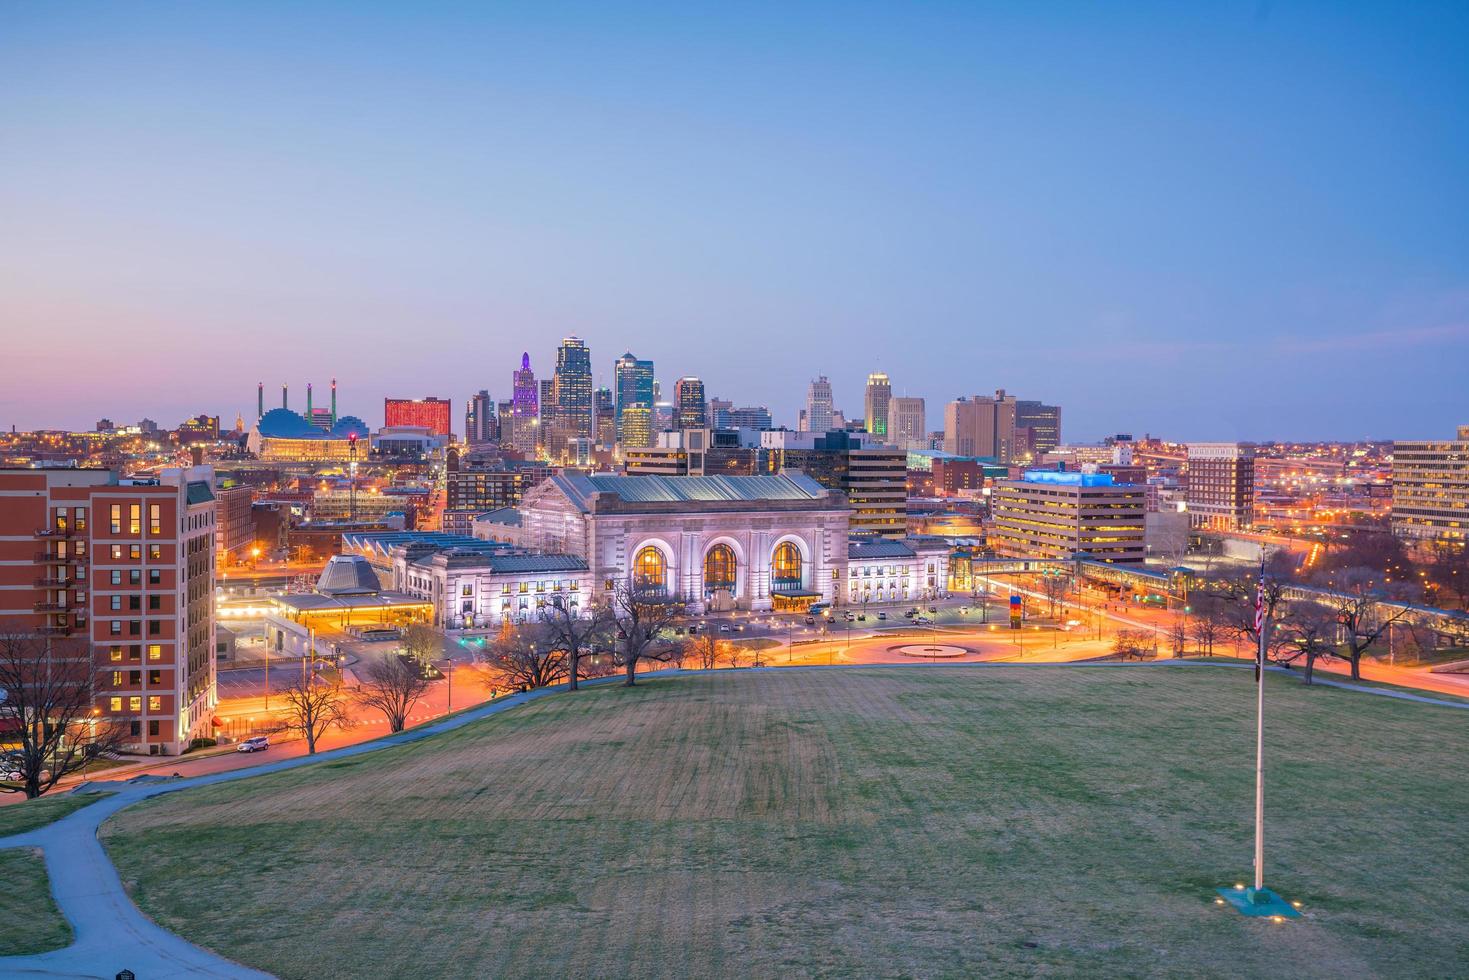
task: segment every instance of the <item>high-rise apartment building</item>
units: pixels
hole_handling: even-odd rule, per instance
[[[834,405],[831,385],[827,377],[823,375],[811,381],[808,387],[803,431],[823,434],[833,428]]]
[[[1137,565],[1145,562],[1146,487],[1115,483],[1110,475],[1075,472],[1027,471],[1020,480],[997,480],[992,497],[992,519],[987,540],[998,554],[1026,558],[1069,559],[1077,555],[1100,561]]]
[[[862,434],[834,430],[823,434],[775,430],[761,433],[761,446],[766,452],[765,465],[770,473],[799,469],[825,487],[844,491],[853,512],[848,526],[853,534],[870,533],[898,540],[906,535],[907,513],[907,452]]]
[[[1188,482],[1186,499],[1193,526],[1210,530],[1227,531],[1246,529],[1253,524],[1255,447],[1239,443],[1190,443],[1187,447]]]
[[[1015,459],[1016,399],[1001,389],[992,397],[984,396],[962,397],[948,404],[945,409],[944,450],[956,455],[992,458],[1007,463]]]
[[[889,405],[889,443],[907,450],[928,449],[928,432],[926,424],[926,406],[924,398],[899,396],[892,399]]]
[[[120,724],[128,751],[150,754],[176,754],[187,748],[192,738],[207,736],[216,701],[214,591],[216,543],[216,508],[210,467],[164,471],[159,480],[126,480],[105,469],[0,469],[0,619],[10,628],[39,632],[89,658],[93,674],[93,696],[98,716]]]
[[[674,402],[677,411],[676,426],[680,429],[699,429],[708,427],[707,408],[704,383],[698,377],[680,377],[675,384],[674,395]]]
[[[451,435],[451,400],[434,397],[419,399],[385,398],[384,426],[388,428],[407,426],[427,428],[432,435],[447,436]]]
[[[864,413],[865,431],[882,441],[889,441],[889,408],[892,396],[889,377],[885,373],[877,372],[868,375],[864,399]]]
[[[470,444],[488,443],[499,440],[498,422],[494,402],[487,390],[482,389],[476,394],[470,397],[466,405],[465,424],[465,441]]]
[[[1459,426],[1455,440],[1399,441],[1394,443],[1392,470],[1392,527],[1395,534],[1406,538],[1463,541],[1469,538],[1469,426]]]
[[[512,375],[512,443],[515,449],[528,457],[534,456],[539,445],[540,411],[539,387],[533,372],[528,352],[522,354],[521,368]]]
[[[615,406],[617,433],[617,442],[624,447],[647,447],[653,445],[654,363],[650,360],[640,360],[629,351],[614,363]]]
[[[1061,407],[1032,400],[1018,400],[1015,404],[1016,419],[1015,424],[1017,429],[1030,429],[1029,444],[1033,456],[1037,457],[1041,454],[1052,450],[1061,444]]]

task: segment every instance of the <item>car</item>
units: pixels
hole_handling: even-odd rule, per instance
[[[931,613],[936,613],[937,609],[935,605],[930,605],[927,610]]]
[[[931,625],[933,621],[930,617],[922,615],[914,617],[914,623],[918,625]]]
[[[236,750],[237,752],[246,753],[251,753],[259,751],[263,751],[269,748],[269,737],[261,735],[248,738],[239,743]]]
[[[737,624],[733,627],[735,632],[744,632],[746,628],[744,624]]]
[[[805,619],[805,624],[812,627],[815,623],[814,617],[808,616]]]
[[[699,630],[698,624],[690,624],[687,630],[689,635],[696,635]]]
[[[719,631],[722,633],[726,633],[731,632],[731,625],[727,624],[720,624]]]
[[[866,621],[866,617],[865,612],[857,616],[858,621]]]
[[[888,617],[885,612],[879,612],[877,615],[878,620],[882,621],[886,621]]]
[[[684,635],[685,631],[682,626],[675,626],[673,630],[674,635],[680,636]]]
[[[844,613],[843,618],[846,622],[850,622],[854,621],[854,615],[850,613]]]

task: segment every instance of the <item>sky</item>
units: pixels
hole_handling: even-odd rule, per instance
[[[1068,442],[1124,431],[1180,439],[1338,439],[1448,436],[1469,414],[1469,3],[712,3],[252,3],[11,3],[0,5],[0,425],[90,428],[99,417],[171,425],[201,411],[253,421],[256,382],[291,384],[294,408],[336,376],[343,410],[380,425],[384,395],[452,397],[459,429],[465,397],[482,388],[505,399],[522,349],[544,376],[564,335],[583,336],[603,384],[625,349],[652,360],[667,391],[681,374],[703,377],[710,395],[767,406],[792,426],[810,377],[829,375],[840,407],[858,417],[866,374],[885,370],[896,394],[925,396],[933,429],[948,399],[998,389],[1062,405]]]

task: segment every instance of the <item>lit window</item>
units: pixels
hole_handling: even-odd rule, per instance
[[[109,708],[112,713],[121,712],[122,708],[122,697],[111,697],[109,703]]]
[[[641,549],[634,558],[633,586],[635,591],[662,594],[667,591],[666,575],[667,571],[666,561],[661,551],[650,546]]]
[[[149,696],[148,701],[148,710],[153,711],[162,711],[162,698],[159,696]]]
[[[134,712],[142,710],[141,709],[142,700],[140,696],[134,696],[129,698],[129,710]]]
[[[147,648],[149,661],[156,661],[161,660],[162,654],[162,649],[161,644],[149,644]]]

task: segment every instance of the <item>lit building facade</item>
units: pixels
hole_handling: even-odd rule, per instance
[[[827,488],[842,491],[852,508],[851,527],[852,533],[871,533],[898,540],[907,534],[907,452],[869,440],[865,434],[836,431],[821,434],[774,430],[761,433],[761,446],[766,452],[765,465],[768,472],[799,470]]]
[[[707,408],[704,384],[701,379],[694,377],[682,377],[675,383],[674,400],[677,409],[676,426],[681,429],[700,429],[708,427]]]
[[[1233,531],[1249,528],[1254,522],[1254,446],[1238,443],[1190,443],[1187,447],[1188,480],[1187,489],[1187,507],[1195,527],[1217,531]]]
[[[809,382],[802,431],[824,433],[834,427],[834,403],[831,385],[827,377],[823,375]]]
[[[925,400],[920,397],[899,396],[892,399],[889,405],[889,443],[905,450],[927,449],[929,445]]]
[[[948,404],[945,409],[944,450],[954,455],[992,458],[1005,463],[1014,462],[1017,401],[1003,390],[999,390],[993,397],[984,396],[962,397]]]
[[[1021,480],[998,480],[993,489],[989,544],[1001,555],[1030,558],[1068,559],[1077,556],[1110,563],[1141,564],[1146,560],[1145,533],[1146,494],[1145,487],[1115,483],[1109,475],[1075,472],[1027,471]]]
[[[1462,541],[1469,537],[1469,426],[1459,426],[1455,440],[1398,441],[1393,444],[1392,478],[1392,527],[1395,534],[1409,539],[1435,539]]]
[[[617,442],[624,447],[647,447],[653,445],[654,365],[651,360],[640,360],[629,351],[615,362],[615,403],[617,434]]]
[[[422,399],[385,398],[384,407],[384,427],[427,427],[433,435],[447,436],[451,434],[452,405],[450,400],[430,397]]]
[[[581,339],[573,336],[565,338],[557,350],[557,363],[553,377],[554,409],[548,422],[549,428],[544,438],[546,446],[551,449],[553,457],[564,454],[569,440],[579,438],[590,439],[594,438],[593,383],[589,349]]]
[[[891,399],[891,388],[889,376],[881,372],[875,372],[868,375],[864,398],[864,419],[865,431],[877,439],[885,442],[889,441],[889,410]]]
[[[529,353],[522,353],[521,368],[512,375],[512,412],[511,416],[512,430],[510,441],[516,450],[529,457],[535,456],[540,441],[539,430],[540,420],[538,383],[532,370]],[[502,443],[506,439],[502,432]]]

